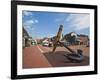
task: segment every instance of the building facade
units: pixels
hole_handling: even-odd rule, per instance
[[[24,40],[22,40],[23,42],[22,46],[23,44],[23,48],[26,47],[32,46],[31,45],[32,39],[24,28],[23,26],[23,35],[22,39]]]

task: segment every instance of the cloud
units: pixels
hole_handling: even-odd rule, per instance
[[[30,29],[28,28],[33,28],[33,27],[37,22],[38,24],[38,20],[26,20],[23,24],[24,27]]]
[[[88,28],[90,25],[90,18],[89,14],[71,14],[66,18],[66,22],[67,22],[70,24],[68,25],[74,28],[76,29],[74,30],[80,30]]]
[[[31,12],[27,11],[23,11],[24,16],[32,16],[34,14]]]
[[[32,20],[29,20],[25,21],[23,25],[26,26],[30,26],[34,24],[34,21]]]
[[[35,23],[38,23],[38,20],[34,20]]]

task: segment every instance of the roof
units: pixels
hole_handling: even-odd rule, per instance
[[[79,35],[77,36],[79,37],[89,37],[87,35],[81,34]]]
[[[30,37],[28,33],[23,26],[23,34],[24,34],[25,32],[25,36]],[[23,36],[24,36],[24,35],[23,35]]]

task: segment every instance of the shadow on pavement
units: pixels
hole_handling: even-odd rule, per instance
[[[47,59],[50,64],[54,67],[59,67],[72,66],[84,66],[89,65],[89,57],[88,56],[84,56],[84,60],[83,61],[78,63],[79,62],[73,62],[67,59],[64,55],[69,54],[71,53],[64,51],[57,51],[53,53],[51,52],[44,53],[44,55]]]

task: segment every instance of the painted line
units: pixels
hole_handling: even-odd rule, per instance
[[[38,45],[37,47],[40,51],[42,54],[44,52]]]
[[[42,54],[44,52],[37,44],[37,47],[40,51]],[[45,60],[46,59],[46,61],[47,61],[50,66],[52,67],[52,66],[49,62],[46,58],[47,57],[43,56]]]

